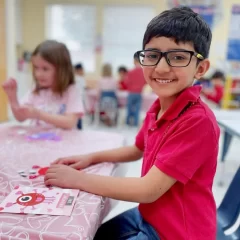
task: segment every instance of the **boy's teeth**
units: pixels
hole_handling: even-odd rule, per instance
[[[169,83],[173,81],[174,80],[168,80],[156,79],[157,82],[162,83]]]

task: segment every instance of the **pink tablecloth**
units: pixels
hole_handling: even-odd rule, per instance
[[[86,95],[87,96],[86,107],[88,112],[94,111],[98,98],[97,90],[95,89],[90,89],[92,90],[87,90]],[[147,94],[142,94],[142,111],[146,112],[157,98],[157,95],[153,93],[149,93]],[[128,93],[127,91],[117,91],[117,96],[120,106],[126,106]]]
[[[22,177],[16,172],[19,170],[24,170],[28,171],[33,165],[48,166],[50,162],[57,158],[77,154],[83,154],[95,151],[113,148],[122,146],[124,140],[122,136],[117,134],[92,131],[71,131],[55,130],[57,134],[61,136],[62,140],[58,142],[48,141],[40,141],[30,142],[26,140],[26,135],[37,131],[27,127],[5,127],[0,127],[0,202],[8,195],[15,186],[27,186],[44,187],[43,178],[39,178],[32,180]],[[29,215],[0,213],[0,240],[11,239],[19,239],[42,240],[69,239],[73,240],[78,239],[85,240],[92,239],[95,233],[106,213],[106,199],[102,197],[84,192],[80,192],[71,217],[60,216],[40,215]],[[97,174],[104,175],[112,175],[114,171],[114,164],[110,163],[104,163],[89,168],[86,171]]]

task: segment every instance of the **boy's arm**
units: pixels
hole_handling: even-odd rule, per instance
[[[143,156],[143,152],[140,150],[134,145],[132,146],[126,146],[118,148],[105,151],[98,152],[90,154],[91,158],[91,164],[95,164],[103,162],[127,162],[139,160]]]
[[[160,171],[157,167],[153,166],[148,173],[144,177],[140,178],[125,178],[102,176],[84,173],[64,165],[52,165],[45,176],[45,182],[46,186],[51,185],[66,188],[73,188],[78,189],[98,195],[115,199],[119,200],[135,202],[142,203],[150,203],[155,201],[171,188],[175,184],[176,180]]]
[[[124,146],[126,147],[122,147],[114,149],[108,150],[92,153],[85,155],[79,155],[66,157],[58,159],[51,164],[61,164],[66,165],[78,170],[83,169],[91,165],[103,162],[127,162],[139,160],[142,156],[143,154],[144,153],[135,146]]]

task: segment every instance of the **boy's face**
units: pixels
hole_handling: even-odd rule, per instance
[[[124,71],[119,71],[119,77],[120,79],[124,79],[126,77],[127,73]]]
[[[192,86],[194,79],[200,79],[205,73],[208,69],[210,64],[207,59],[200,61],[197,66],[197,58],[193,55],[191,61],[187,67],[170,67],[163,56],[159,63],[155,66],[143,66],[143,70],[144,76],[146,81],[157,95],[161,98],[165,98],[174,97],[178,95],[182,91],[186,88]],[[150,40],[150,42],[145,46],[145,50],[151,49],[155,49],[164,52],[171,50],[182,50],[195,51],[193,47],[190,43],[181,43],[176,44],[173,39],[168,38],[164,37],[155,37]]]
[[[216,85],[214,86],[219,85],[223,85],[223,80],[220,78],[213,78],[212,81],[213,85]]]

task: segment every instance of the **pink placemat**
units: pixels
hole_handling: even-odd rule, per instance
[[[51,141],[47,140],[37,141],[26,141],[26,135],[39,132],[40,131],[30,127],[4,126],[0,126],[0,202],[17,186],[44,187],[43,178],[41,177],[31,180],[21,177],[18,173],[19,169],[26,170],[30,169],[33,165],[48,166],[50,162],[60,157],[78,154],[83,154],[95,151],[109,149],[122,146],[124,142],[124,138],[118,134],[92,131],[76,131],[51,130],[61,137],[61,141]],[[63,216],[15,214],[0,213],[0,226],[1,240],[10,239],[52,240],[59,239],[92,239],[101,222],[108,210],[109,206],[105,198],[84,192],[80,192],[78,197],[71,216]],[[93,166],[85,170],[88,172],[101,175],[112,175],[114,171],[115,165],[111,163],[105,163]]]

